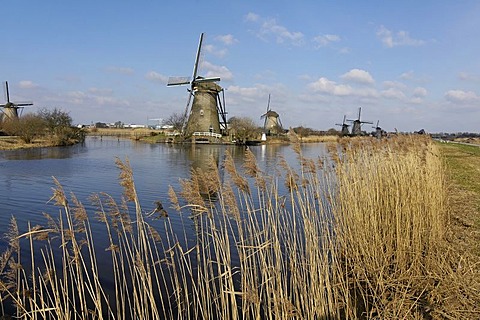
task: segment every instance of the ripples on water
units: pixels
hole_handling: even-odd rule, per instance
[[[179,190],[179,178],[189,178],[192,166],[206,168],[210,155],[220,164],[227,149],[231,152],[238,168],[243,163],[244,147],[213,145],[191,145],[185,146],[161,144],[150,144],[114,138],[88,138],[84,144],[67,147],[46,148],[6,151],[0,151],[0,226],[0,233],[5,234],[12,214],[16,217],[20,228],[25,229],[29,220],[32,225],[44,223],[43,212],[55,215],[59,209],[47,201],[51,198],[54,185],[52,177],[56,178],[62,185],[67,195],[73,192],[76,196],[88,209],[92,209],[88,198],[92,193],[106,192],[120,202],[122,189],[118,182],[119,171],[115,164],[116,156],[122,160],[128,158],[132,167],[136,186],[143,208],[148,211],[154,209],[154,201],[159,200],[167,205],[168,199],[167,193],[169,184]],[[251,150],[255,155],[260,166],[267,174],[274,175],[275,166],[282,156],[290,163],[296,163],[296,156],[289,145],[251,146]],[[315,158],[323,154],[324,150],[322,143],[303,146],[305,156]]]
[[[220,165],[224,158],[226,151],[230,151],[238,169],[243,164],[244,148],[235,146],[209,145],[184,145],[150,144],[114,138],[95,138],[89,137],[84,144],[68,147],[44,148],[0,152],[0,234],[7,232],[12,214],[16,217],[21,233],[27,231],[29,222],[33,225],[45,225],[44,211],[54,217],[58,217],[59,207],[54,206],[53,202],[48,202],[52,195],[53,176],[59,181],[67,195],[73,192],[86,208],[89,215],[93,215],[95,208],[90,204],[89,196],[95,193],[104,192],[111,195],[119,204],[123,190],[118,181],[119,170],[114,163],[117,157],[123,161],[128,158],[133,171],[136,188],[144,211],[152,211],[155,207],[154,201],[161,201],[167,210],[169,206],[168,189],[170,185],[179,192],[179,179],[189,178],[191,167],[206,168],[211,156]],[[265,145],[251,147],[260,167],[267,174],[273,176],[278,163],[282,157],[293,167],[297,164],[296,154],[289,145]],[[108,244],[105,234],[105,226],[91,218],[93,237],[97,246],[106,248]],[[302,146],[304,156],[313,159],[325,156],[324,144],[309,144]],[[170,218],[174,229],[180,232],[183,227],[178,215],[171,213]],[[4,250],[7,244],[2,236],[0,243],[0,251]],[[162,222],[158,219],[160,227]],[[280,189],[283,184],[279,183]]]

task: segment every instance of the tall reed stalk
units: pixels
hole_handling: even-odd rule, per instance
[[[222,166],[227,174],[224,179],[213,159],[208,169],[192,169],[191,179],[182,180],[180,192],[170,188],[170,215],[178,214],[184,229],[177,231],[161,205],[149,213],[142,210],[129,163],[117,160],[124,194],[119,204],[108,194],[94,194],[91,199],[97,211],[90,215],[72,193],[68,200],[57,180],[52,199],[61,208],[57,218],[46,214],[48,225],[32,227],[21,235],[13,217],[9,235],[10,245],[0,259],[0,287],[3,313],[14,311],[17,317],[25,319],[158,319],[162,318],[193,319],[300,319],[467,318],[476,314],[475,298],[464,299],[466,294],[474,295],[456,275],[458,257],[445,240],[448,224],[446,182],[441,158],[430,140],[417,137],[400,137],[383,142],[346,140],[331,146],[330,156],[313,159],[304,158],[299,145],[295,145],[299,166],[292,166],[283,159],[274,176],[268,176],[262,172],[252,152],[246,151],[244,165],[237,168],[229,152]],[[92,235],[92,217],[103,223],[109,244],[108,248],[97,248]],[[153,218],[162,215],[160,226],[152,227]],[[473,270],[464,267],[463,272],[466,280]],[[111,268],[106,276],[103,272],[106,263]],[[105,249],[111,261],[105,263]]]

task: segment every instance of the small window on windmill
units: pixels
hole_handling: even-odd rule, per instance
[[[200,111],[200,116],[204,116],[204,111],[202,108]]]

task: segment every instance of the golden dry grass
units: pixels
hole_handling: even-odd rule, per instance
[[[22,235],[12,219],[9,247],[0,260],[0,288],[3,304],[13,301],[18,317],[26,319],[53,318],[102,319],[215,318],[238,319],[476,319],[480,314],[478,263],[465,252],[458,252],[450,241],[450,212],[444,163],[436,145],[425,137],[399,137],[383,141],[352,139],[342,139],[339,144],[331,144],[329,158],[308,159],[303,157],[300,145],[294,145],[300,167],[282,161],[276,175],[270,177],[261,171],[252,153],[247,149],[243,166],[237,167],[228,153],[223,166],[227,176],[222,178],[213,160],[208,170],[194,170],[190,179],[182,181],[182,190],[170,190],[169,215],[177,214],[185,229],[179,231],[174,228],[160,205],[149,213],[141,208],[129,161],[117,161],[124,193],[121,204],[106,194],[93,195],[92,200],[97,209],[93,215],[73,196],[67,197],[57,181],[52,200],[62,209],[57,218],[47,215],[48,223],[45,227],[32,227]],[[111,259],[114,296],[109,296],[99,270],[99,252],[106,249]],[[103,223],[110,243],[108,248],[95,248],[90,221],[93,217]],[[159,230],[153,229],[148,221],[159,215],[162,222]],[[26,241],[28,250],[20,251],[20,241]]]
[[[10,150],[23,149],[43,147],[49,147],[53,146],[53,142],[51,140],[43,139],[34,139],[31,143],[27,143],[23,142],[20,138],[13,136],[3,136],[5,137],[0,137],[0,150]]]
[[[309,136],[300,138],[302,143],[322,142],[333,142],[337,141],[339,137],[337,136],[332,136],[324,135],[320,136],[313,135]]]
[[[151,136],[153,134],[160,133],[160,130],[156,130],[145,128],[137,128],[133,129],[127,128],[123,129],[119,128],[87,128],[87,135],[100,136],[109,136],[125,138],[138,139],[145,137]]]

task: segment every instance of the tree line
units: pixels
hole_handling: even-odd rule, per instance
[[[29,113],[20,117],[13,119],[8,118],[3,120],[0,124],[0,135],[16,136],[24,142],[28,144],[37,139],[47,140],[51,145],[58,146],[64,146],[84,141],[85,137],[85,131],[72,125],[72,119],[69,113],[57,108],[51,110],[44,108],[35,113]]]

